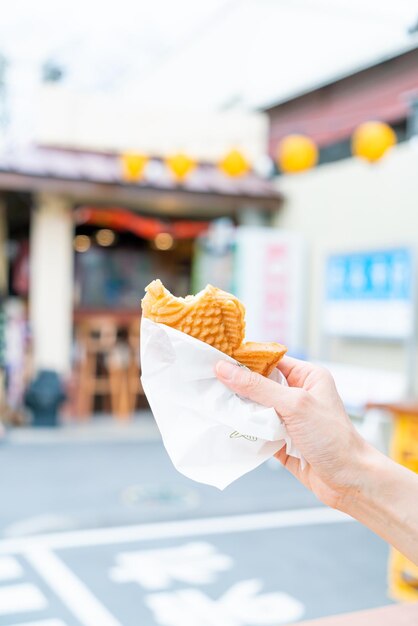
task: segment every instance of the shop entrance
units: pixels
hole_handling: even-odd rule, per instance
[[[137,214],[124,208],[79,207],[75,211],[75,231],[73,243],[75,256],[74,287],[74,348],[71,414],[80,419],[88,419],[91,415],[99,413],[110,414],[118,419],[128,420],[135,411],[147,405],[140,382],[139,350],[140,300],[148,283],[158,276],[175,294],[184,295],[190,292],[190,286],[194,237],[208,228],[208,221],[162,220]]]

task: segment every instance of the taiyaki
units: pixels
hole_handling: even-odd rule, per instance
[[[141,303],[144,316],[157,323],[162,323],[181,331],[209,344],[228,355],[249,368],[265,376],[269,375],[287,350],[285,346],[274,342],[269,343],[245,342],[245,308],[238,298],[213,286],[209,285],[197,295],[184,298],[173,296],[164,286],[158,278],[151,282],[145,289],[146,293]]]

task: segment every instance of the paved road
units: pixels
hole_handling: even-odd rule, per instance
[[[121,441],[96,443],[4,444],[0,450],[0,483],[2,502],[0,510],[0,626],[158,626],[251,626],[287,623],[300,619],[377,606],[388,602],[386,595],[386,545],[366,529],[323,507],[286,472],[266,464],[246,476],[223,492],[188,481],[174,470],[160,442]]]

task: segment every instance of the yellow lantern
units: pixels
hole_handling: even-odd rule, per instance
[[[122,175],[124,180],[131,182],[137,181],[142,178],[144,171],[149,159],[146,155],[134,153],[125,153],[121,155]]]
[[[304,171],[315,166],[318,160],[318,150],[316,145],[313,140],[306,136],[297,134],[292,134],[283,138],[279,144],[277,154],[277,163],[282,172],[287,173],[295,173]]]
[[[219,166],[222,172],[227,175],[231,177],[239,177],[244,175],[248,173],[250,169],[250,163],[242,153],[236,149],[233,149],[225,155],[225,157],[220,161]]]
[[[353,155],[364,159],[370,162],[377,162],[386,152],[390,148],[396,143],[396,135],[392,128],[387,124],[379,121],[368,121],[358,126],[355,131],[352,137],[352,151]]]
[[[196,166],[195,161],[187,155],[183,153],[178,153],[171,156],[167,157],[166,164],[171,173],[177,181],[183,181],[191,172]]]

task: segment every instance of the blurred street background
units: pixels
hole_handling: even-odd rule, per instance
[[[107,6],[95,0],[4,2],[0,24],[0,593],[0,626],[269,626],[418,598],[418,569],[350,518],[325,508],[272,460],[221,492],[185,479],[171,466],[140,384],[140,301],[146,285],[157,276],[178,297],[197,292],[209,283],[236,294],[246,305],[248,339],[286,343],[291,355],[324,363],[332,371],[350,416],[365,438],[398,461],[418,472],[417,282],[418,208],[418,7],[414,0],[235,0],[121,1]]]

